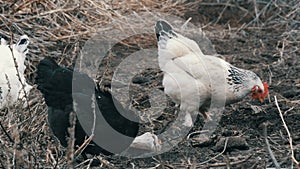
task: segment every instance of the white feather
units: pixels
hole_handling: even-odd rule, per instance
[[[160,69],[164,72],[163,83],[165,93],[171,97],[176,103],[181,105],[180,109],[188,114],[199,110],[204,103],[212,101],[217,104],[213,106],[223,106],[226,104],[239,100],[251,91],[251,85],[257,85],[262,86],[260,79],[254,80],[250,78],[245,80],[245,84],[237,85],[229,85],[228,80],[230,74],[229,70],[231,65],[225,61],[215,56],[208,55],[204,55],[196,42],[170,30],[171,26],[167,26],[166,22],[162,21],[157,23],[156,28],[156,32],[159,36],[158,47],[158,58]],[[252,74],[256,75],[253,72],[235,68],[243,74]],[[239,87],[239,92],[235,91],[237,87]]]
[[[27,93],[31,88],[26,82],[25,80],[24,73],[26,67],[25,67],[24,63],[27,52],[28,52],[27,47],[29,43],[29,40],[27,36],[23,35],[17,43],[12,45],[12,52],[11,50],[4,40],[1,40],[0,51],[0,86],[1,90],[0,99],[0,109],[6,106],[10,106],[18,100],[18,98],[22,98],[24,96],[24,92],[22,89],[22,82],[25,86],[25,89]],[[13,59],[14,58],[16,59],[17,67],[17,69]],[[20,79],[18,78],[17,74],[19,71]]]

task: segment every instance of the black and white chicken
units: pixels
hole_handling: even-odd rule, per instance
[[[191,114],[200,111],[206,119],[210,117],[206,112],[211,107],[216,107],[236,102],[241,100],[250,93],[253,99],[258,99],[262,102],[268,94],[268,86],[266,82],[262,82],[260,78],[252,71],[238,68],[223,60],[218,57],[210,55],[204,55],[196,42],[175,32],[170,24],[162,20],[156,23],[155,30],[158,42],[158,54],[159,68],[164,72],[163,80],[164,92],[171,97],[173,101],[180,105],[180,111],[186,112],[183,125],[190,127],[193,125]]]
[[[5,107],[10,106],[16,102],[19,98],[23,98],[25,94],[24,92],[28,93],[32,86],[27,84],[25,79],[24,72],[26,67],[24,63],[25,61],[26,55],[28,51],[27,47],[29,43],[29,39],[27,35],[23,35],[16,44],[10,45],[2,38],[0,44],[0,109]],[[24,90],[22,89],[24,84]]]

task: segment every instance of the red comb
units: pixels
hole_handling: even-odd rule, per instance
[[[267,83],[268,82],[263,82],[264,89],[264,93],[262,95],[263,98],[267,97],[268,93],[270,93],[268,91],[268,87],[269,87]]]

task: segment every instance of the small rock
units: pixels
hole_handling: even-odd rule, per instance
[[[197,147],[206,147],[212,144],[213,144],[213,142],[216,137],[215,135],[214,135],[210,137],[204,134],[202,134],[191,138],[191,142],[192,146]]]
[[[135,138],[130,146],[131,147],[136,149],[140,149],[148,151],[160,151],[161,147],[161,141],[156,135],[149,132],[147,132]]]
[[[260,106],[251,105],[251,108],[254,112],[254,114],[258,114],[258,113],[262,112],[262,108],[258,107]]]
[[[135,157],[141,157],[146,156],[149,154],[154,154],[161,151],[162,146],[162,142],[156,135],[149,132],[147,132],[135,138],[133,142],[128,149],[121,154],[122,156]]]
[[[225,130],[222,132],[222,136],[228,137],[231,136],[236,136],[240,134],[240,132],[236,130]]]
[[[249,147],[248,143],[247,143],[245,138],[238,136],[233,136],[231,137],[227,137],[228,139],[226,147],[226,151],[232,151],[236,149],[241,150],[245,150],[249,149]],[[214,148],[215,150],[220,152],[223,151],[225,144],[226,138],[221,138],[216,144]]]

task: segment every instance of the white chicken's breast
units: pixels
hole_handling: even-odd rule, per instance
[[[237,68],[231,65],[225,61],[215,56],[205,55],[201,50],[196,42],[181,35],[173,31],[172,26],[165,21],[158,21],[155,26],[155,29],[158,41],[158,58],[160,69],[164,72],[163,83],[165,93],[171,97],[173,101],[180,105],[180,110],[186,112],[186,116],[184,125],[188,126],[192,126],[190,113],[198,112],[200,110],[207,110],[209,106],[216,107],[221,107],[226,104],[235,102],[241,99],[251,92],[252,87],[257,86],[262,89],[263,93],[264,87],[259,77],[254,73],[250,71]],[[206,117],[205,112],[200,112]]]
[[[25,91],[27,92],[32,88],[26,83],[24,75],[25,68],[24,62],[28,51],[27,47],[29,43],[29,39],[27,35],[23,35],[18,42],[10,47],[4,39],[1,39],[0,50],[0,105],[0,109],[4,107],[12,104],[17,101],[18,98],[22,98],[24,96],[24,92],[22,89],[22,82],[25,86]],[[16,60],[17,66],[14,64]],[[20,76],[18,78],[18,71]],[[16,59],[14,62],[14,58]]]

